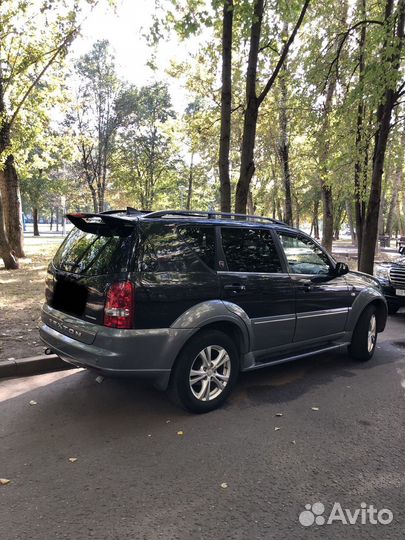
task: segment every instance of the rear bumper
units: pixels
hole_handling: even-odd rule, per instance
[[[166,387],[173,364],[181,348],[193,331],[189,329],[170,329],[121,330],[88,323],[62,313],[44,305],[42,312],[42,319],[43,323],[40,329],[40,336],[43,342],[53,351],[64,360],[79,367],[91,368],[109,375],[145,377],[158,380],[159,386]]]

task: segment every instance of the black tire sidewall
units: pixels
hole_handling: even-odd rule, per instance
[[[350,352],[351,356],[360,361],[366,361],[372,358],[376,349],[378,332],[376,333],[376,337],[372,351],[368,351],[368,333],[371,316],[373,315],[377,316],[377,311],[375,306],[371,305],[364,309],[360,317],[354,330],[350,347]]]
[[[220,331],[214,330],[202,331],[191,339],[185,346],[181,352],[176,362],[172,376],[171,383],[176,394],[177,400],[185,409],[195,413],[201,413],[208,412],[222,405],[232,391],[238,376],[239,370],[239,352],[232,338]],[[229,381],[222,393],[216,398],[207,402],[202,402],[195,397],[192,392],[189,383],[189,376],[191,367],[198,353],[206,347],[211,345],[218,345],[224,348],[227,352],[231,361],[231,372]]]

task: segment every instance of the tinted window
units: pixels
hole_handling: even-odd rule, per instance
[[[278,273],[282,272],[282,268],[270,231],[258,229],[238,228],[222,228],[222,241],[223,247],[227,261],[229,271],[272,273]]]
[[[184,241],[177,232],[176,228],[172,226],[160,225],[150,227],[146,234],[141,270],[145,272],[173,272],[184,273],[192,271],[204,271],[204,267],[200,262],[193,254]]]
[[[55,256],[53,263],[56,268],[72,273],[87,275],[96,275],[110,273],[119,273],[128,269],[128,263],[132,242],[132,237],[128,236],[124,237],[120,236],[105,236],[87,233],[75,228],[71,232],[60,247]]]
[[[305,237],[297,235],[289,235],[282,233],[278,233],[287,259],[290,273],[307,274],[328,274],[330,270],[330,262],[326,254],[311,240]]]
[[[215,232],[213,227],[195,226],[187,226],[185,227],[179,227],[178,229],[180,236],[184,239],[186,243],[192,250],[205,264],[211,268],[215,269]]]

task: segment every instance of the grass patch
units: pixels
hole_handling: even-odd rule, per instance
[[[60,235],[50,234],[38,237],[26,237],[24,246],[26,258],[20,260],[20,268],[16,270],[5,270],[4,266],[0,267],[0,361],[10,358],[20,358],[32,356],[43,353],[44,346],[40,340],[38,331],[40,323],[40,310],[44,300],[44,284],[47,267],[63,239]]]

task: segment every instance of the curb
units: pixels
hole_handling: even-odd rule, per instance
[[[0,378],[12,377],[27,376],[47,372],[70,369],[74,368],[74,366],[62,360],[55,354],[51,354],[49,355],[42,355],[19,359],[0,361]]]

